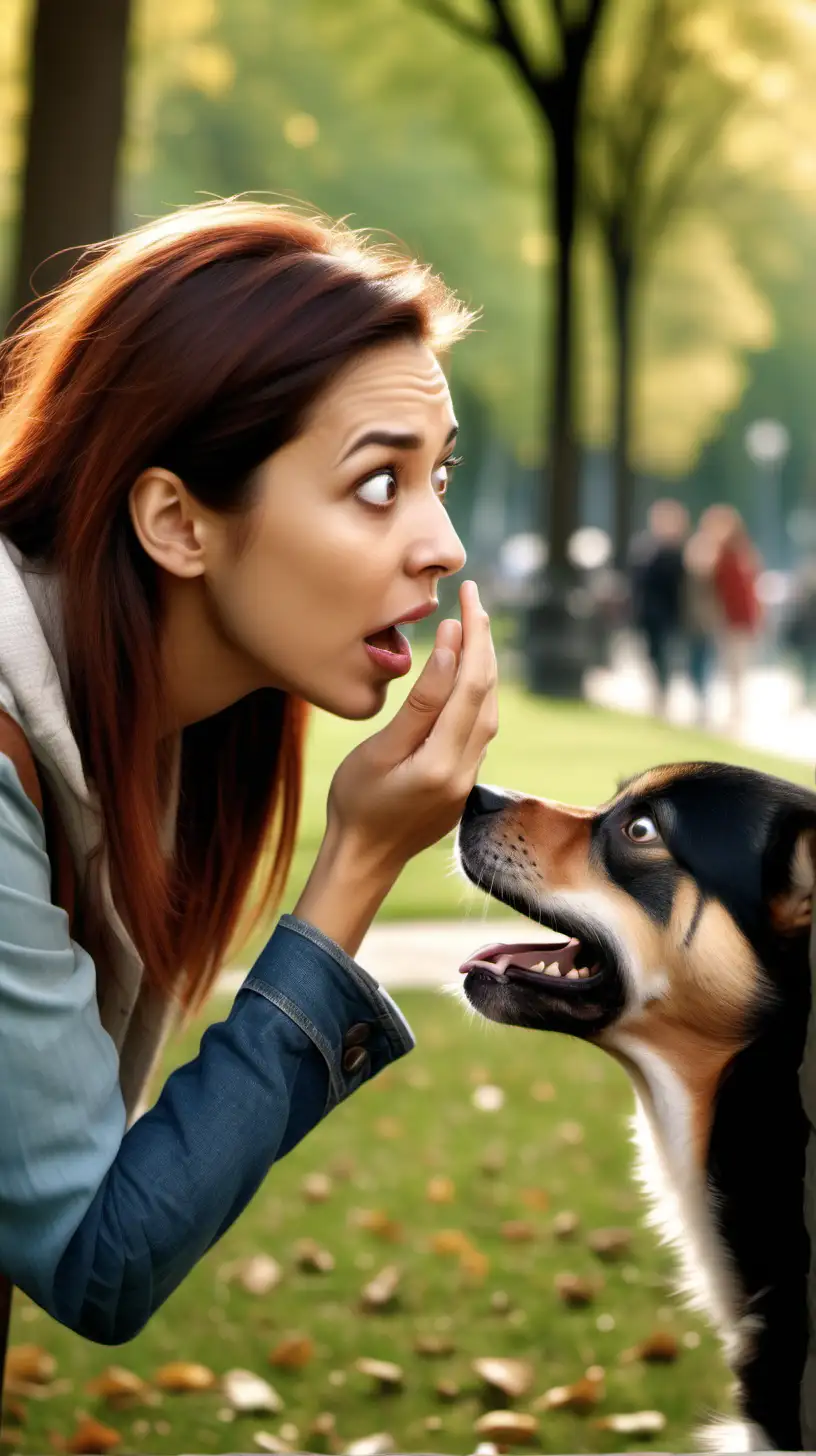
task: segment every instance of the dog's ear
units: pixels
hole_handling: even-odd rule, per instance
[[[798,935],[810,927],[813,916],[813,901],[816,884],[816,828],[810,827],[800,831],[793,842],[788,861],[785,887],[772,896],[770,903],[771,920],[776,932],[785,935]]]

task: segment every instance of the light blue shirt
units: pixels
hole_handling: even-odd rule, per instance
[[[412,1033],[395,1004],[373,978],[316,928],[286,914],[240,988],[227,1018],[207,1028],[197,1057],[170,1075],[155,1105],[127,1131],[115,1046],[99,1021],[93,960],[69,935],[68,916],[50,901],[50,868],[41,816],[24,792],[10,759],[0,754],[0,1268],[58,1321],[96,1342],[115,1345],[132,1339],[249,1202],[271,1166],[353,1091],[415,1045]],[[344,1039],[352,1026],[366,1056],[356,1071],[345,1070]]]

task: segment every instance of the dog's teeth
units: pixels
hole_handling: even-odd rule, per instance
[[[554,962],[545,967],[545,974],[549,976],[560,976],[561,972],[557,962]]]
[[[530,967],[531,970],[536,971],[545,971],[545,964],[543,960]]]
[[[581,979],[589,978],[590,974],[589,968],[583,967],[578,969],[578,974]]]
[[[567,979],[576,979],[580,978],[580,973],[577,969],[573,967],[567,974]]]

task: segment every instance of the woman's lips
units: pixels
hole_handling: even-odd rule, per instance
[[[403,676],[411,669],[412,663],[411,647],[408,641],[395,626],[384,632],[374,634],[377,639],[377,644],[366,638],[364,645],[371,659],[383,670],[393,677]]]

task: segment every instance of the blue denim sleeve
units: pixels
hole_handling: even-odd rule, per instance
[[[197,1057],[170,1075],[155,1105],[126,1132],[115,1048],[99,1022],[93,962],[69,936],[65,913],[50,904],[50,874],[40,816],[26,797],[8,760],[0,756],[0,1053],[4,1106],[0,1126],[0,1268],[57,1320],[94,1342],[115,1345],[132,1338],[245,1208],[269,1170],[338,1104],[414,1045],[413,1035],[395,1004],[375,980],[316,928],[285,915],[238,991],[228,1016],[205,1031]]]

